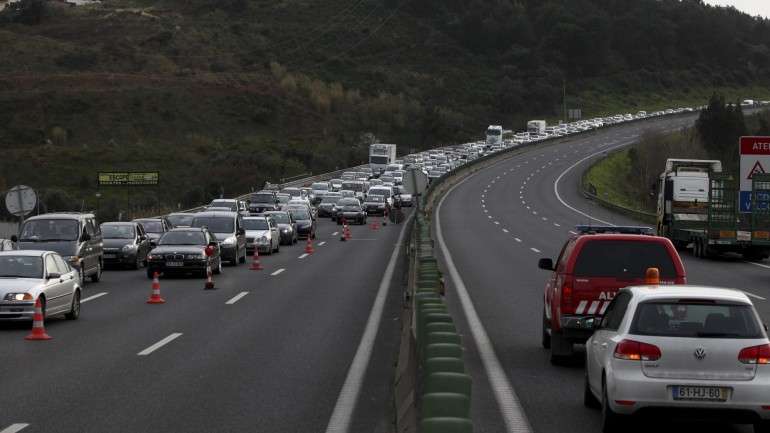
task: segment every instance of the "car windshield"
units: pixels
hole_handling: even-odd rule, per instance
[[[294,219],[297,220],[307,220],[311,219],[309,213],[305,210],[297,209],[293,209],[289,211]]]
[[[339,201],[338,206],[342,206],[347,207],[354,206],[358,207],[359,203],[357,199],[351,199],[347,198],[349,199],[343,199]]]
[[[0,278],[34,278],[38,279],[43,277],[42,257],[22,256],[0,256]]]
[[[642,303],[637,307],[631,327],[630,333],[637,335],[694,338],[735,338],[754,339],[763,337],[761,327],[751,306],[744,304],[727,304],[704,300],[693,301],[683,300],[681,301],[649,302]]]
[[[243,219],[243,225],[245,230],[268,230],[269,226],[267,220],[263,219]]]
[[[373,164],[385,164],[389,161],[390,157],[386,156],[371,155],[369,161]]]
[[[328,203],[333,204],[337,203],[340,199],[340,196],[327,196],[322,199],[321,203]]]
[[[255,194],[251,196],[251,202],[256,203],[274,203],[275,197],[271,194]]]
[[[108,239],[133,239],[135,235],[134,227],[129,225],[102,224],[101,229],[103,238]]]
[[[20,242],[35,242],[58,241],[74,241],[78,239],[79,235],[79,225],[76,220],[64,219],[43,219],[39,220],[32,220],[25,222],[21,231],[20,238]]]
[[[624,279],[637,279],[644,278],[647,269],[652,267],[659,268],[660,276],[666,278],[676,278],[676,267],[664,244],[656,242],[626,241],[620,240],[592,240],[585,243],[577,258],[573,272],[575,277],[606,277]]]
[[[290,222],[289,215],[285,213],[271,213],[270,216],[274,219],[276,223],[282,223],[289,224]]]
[[[312,185],[312,189],[315,190],[320,190],[325,191],[329,189],[329,185],[326,183],[313,183]]]
[[[289,195],[285,195],[283,196],[279,196],[278,199],[280,203],[285,204],[289,202],[291,198],[291,196]]]
[[[206,245],[204,233],[203,232],[197,231],[171,231],[163,235],[158,242],[159,245]]]
[[[363,190],[363,183],[359,182],[346,182],[342,184],[342,189],[347,190],[349,190],[357,192],[362,192]]]
[[[181,226],[190,226],[195,216],[189,213],[188,215],[170,215],[165,218],[170,222],[172,226],[176,227]]]
[[[195,217],[191,226],[196,227],[206,227],[211,233],[234,233],[234,219],[230,217]]]
[[[163,227],[160,221],[154,220],[140,220],[136,222],[141,223],[146,232],[151,233],[163,233]]]
[[[289,195],[292,197],[301,196],[301,191],[298,189],[286,189],[281,192]]]
[[[230,209],[231,211],[235,211],[239,210],[237,204],[229,201],[214,200],[210,203],[209,207],[217,207]]]

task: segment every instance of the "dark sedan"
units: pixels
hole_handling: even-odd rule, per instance
[[[322,199],[320,203],[317,207],[317,213],[318,217],[329,217],[333,216],[333,209],[336,204],[342,197],[341,193],[331,192],[325,195]]]
[[[162,235],[170,230],[171,226],[165,218],[145,218],[143,219],[136,219],[132,222],[138,222],[142,225],[153,247],[155,246]]]
[[[279,227],[280,235],[280,240],[282,245],[291,245],[296,243],[298,238],[297,229],[297,225],[289,212],[283,211],[269,211],[264,213],[265,216],[272,217]]]
[[[366,224],[367,213],[361,206],[360,201],[356,198],[344,198],[339,201],[336,206],[336,212],[335,212],[337,224],[341,226],[343,220],[348,223],[354,222],[360,224]]]
[[[158,242],[158,246],[151,251],[147,259],[147,278],[152,278],[155,272],[165,275],[174,274],[190,274],[201,277],[207,277],[207,267],[210,266],[214,274],[221,274],[222,264],[219,246],[215,236],[205,228],[178,228],[165,233]],[[208,257],[205,252],[208,245],[214,249],[214,254]]]
[[[260,214],[267,211],[275,211],[279,209],[280,202],[275,192],[271,191],[261,191],[250,195],[249,200],[249,213],[253,215]]]
[[[295,222],[297,226],[297,237],[300,239],[315,238],[316,222],[312,214],[307,209],[295,207],[297,208],[289,208],[288,211]]]
[[[149,239],[143,229],[142,225],[136,222],[107,222],[100,225],[103,241],[103,264],[106,266],[126,266],[133,269],[138,269],[146,263],[147,256],[151,248]]]

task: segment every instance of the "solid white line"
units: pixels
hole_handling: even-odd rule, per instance
[[[750,297],[765,301],[767,299],[761,296],[745,291],[743,291],[743,293]]]
[[[514,238],[517,242],[521,243],[523,241],[519,238]]]
[[[141,356],[146,356],[152,353],[163,346],[169,343],[184,334],[180,333],[173,333],[168,336],[154,344],[143,350],[136,355]]]
[[[745,262],[759,267],[770,269],[770,266],[763,264],[755,262],[749,261]]]
[[[298,257],[298,259],[302,259],[306,258],[309,254],[307,253],[303,253],[302,255]]]
[[[239,300],[248,294],[250,293],[245,291],[243,292],[241,292],[229,300],[224,304],[228,305],[232,305],[236,303]]]
[[[447,192],[440,201],[436,210],[436,232],[439,246],[446,262],[446,266],[460,301],[473,338],[475,340],[479,355],[487,373],[488,379],[496,400],[501,410],[503,419],[506,425],[508,433],[530,433],[532,430],[517,396],[509,381],[501,364],[494,351],[493,345],[478,315],[465,285],[455,265],[444,240],[441,225],[441,208],[446,197],[459,185],[464,182],[460,182]]]
[[[283,268],[277,270],[272,273],[271,272],[271,276],[276,276],[284,272],[286,270]]]
[[[340,233],[338,232],[334,232],[333,231],[332,236],[336,236]]]
[[[326,241],[322,241],[318,243],[318,246],[322,246],[326,244]]]
[[[535,248],[531,247],[530,249],[534,252],[537,253],[541,253],[541,251]]]
[[[612,150],[633,144],[634,140],[630,142],[624,143],[612,147],[589,155],[579,160],[563,171],[554,182],[554,193],[561,204],[573,211],[581,215],[597,222],[611,226],[614,226],[614,224],[594,217],[586,213],[581,211],[570,205],[563,199],[559,193],[558,188],[559,183],[564,176],[573,169],[585,161],[597,155],[605,153]]]
[[[380,283],[378,291],[357,350],[336,403],[325,433],[347,433],[349,429],[362,386],[367,368],[370,360],[385,306],[388,290],[391,284],[403,239],[411,216],[404,223]]]
[[[83,299],[80,300],[81,304],[84,303],[88,302],[95,299],[99,298],[108,294],[108,292],[101,292],[99,293],[98,293]],[[2,432],[0,432],[0,433],[4,433]]]
[[[1,431],[0,432],[1,433],[16,433],[20,431],[29,426],[29,424],[25,423],[15,423],[6,428]]]

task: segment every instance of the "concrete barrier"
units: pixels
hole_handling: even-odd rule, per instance
[[[423,433],[471,433],[473,430],[471,419],[448,417],[440,417],[438,418],[423,419],[420,423],[420,431]]]
[[[457,393],[441,392],[424,394],[421,399],[422,406],[421,409],[421,415],[422,419],[427,419],[441,417],[469,418],[470,414],[470,396]]]

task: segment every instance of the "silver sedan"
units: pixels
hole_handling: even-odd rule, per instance
[[[78,283],[77,273],[59,254],[49,251],[25,250],[17,251],[0,252],[0,320],[32,320],[36,300],[41,299],[44,317],[49,317],[64,313],[66,318],[73,320],[80,316],[80,304],[81,288]]]
[[[623,288],[608,307],[600,323],[584,323],[588,327],[596,327],[595,332],[586,343],[586,375],[584,399],[588,407],[602,407],[603,432],[625,431],[626,415],[651,415],[671,412],[698,417],[705,415],[743,424],[753,424],[755,432],[770,432],[770,341],[750,299],[742,291],[695,286],[650,286]]]

